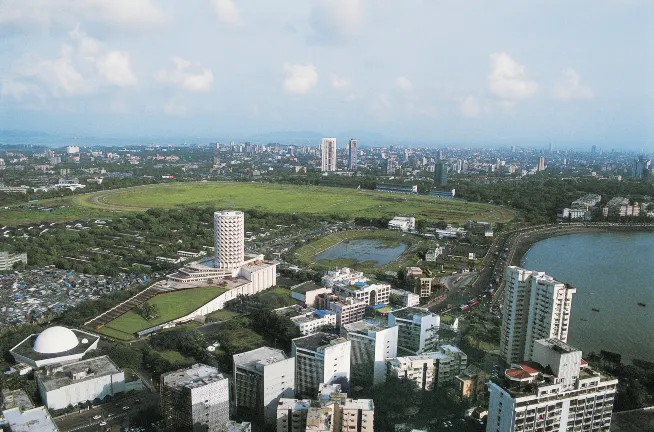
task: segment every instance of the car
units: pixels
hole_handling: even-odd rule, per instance
[[[92,417],[94,421],[95,420],[98,420],[102,418],[102,416],[100,415],[96,415]]]
[[[124,410],[128,410],[129,408],[129,406],[123,406],[122,409]]]
[[[103,422],[99,423],[99,426],[107,426],[107,422],[105,421],[101,421]]]

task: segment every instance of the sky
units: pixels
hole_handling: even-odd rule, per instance
[[[551,142],[559,147],[583,145],[654,150],[654,1],[646,0],[73,0],[0,0],[0,129],[31,130],[78,136],[143,136],[236,139],[278,131],[311,131],[329,136],[392,141],[398,143],[540,145]]]

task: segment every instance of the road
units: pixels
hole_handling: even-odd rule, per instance
[[[61,432],[84,431],[101,431],[110,426],[116,426],[120,428],[130,425],[130,418],[140,411],[146,409],[159,405],[159,394],[144,391],[104,404],[100,405],[80,413],[75,413],[56,418],[55,421]],[[100,426],[102,421],[106,421],[108,425],[104,427]],[[94,420],[93,417],[98,415],[102,418]],[[124,405],[130,408],[127,410],[123,410]],[[118,430],[114,427],[113,430]]]

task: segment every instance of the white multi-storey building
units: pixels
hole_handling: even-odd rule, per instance
[[[233,397],[237,413],[241,416],[248,417],[252,420],[262,420],[267,423],[274,423],[279,399],[293,397],[295,388],[295,359],[287,356],[282,350],[267,347],[263,347],[244,353],[233,355]]]
[[[323,138],[321,145],[321,171],[324,172],[336,171],[337,167],[336,166],[337,157],[336,144],[336,138]]]
[[[36,380],[38,389],[44,404],[49,409],[58,410],[96,399],[103,399],[107,396],[112,396],[125,391],[125,380],[124,373],[106,356],[103,356],[68,364],[48,367],[35,373]]]
[[[398,216],[393,218],[388,224],[388,228],[391,229],[403,231],[406,231],[415,229],[415,217],[402,217]]]
[[[243,212],[237,211],[220,211],[214,213],[214,267],[222,269],[231,269],[240,267],[245,262],[244,253],[244,216]]]
[[[615,394],[618,381],[592,370],[583,359],[580,351],[556,339],[543,339],[535,342],[531,361],[506,370],[504,376],[491,382],[489,386],[490,396],[486,432],[551,431],[561,432],[572,431],[588,431],[592,432],[609,431]]]
[[[363,272],[357,271],[345,267],[341,269],[327,271],[321,280],[322,284],[329,288],[333,287],[335,284],[344,285],[353,285],[359,283],[366,283],[369,279],[364,276]]]
[[[11,254],[8,252],[0,252],[0,271],[12,270],[14,264],[18,262],[22,262],[26,265],[28,259],[26,253]]]
[[[349,388],[350,374],[351,342],[343,338],[325,333],[316,333],[311,335],[293,339],[292,344],[292,355],[295,359],[295,372],[296,394],[305,397],[310,397],[318,392],[321,383],[341,383],[345,389]]]
[[[379,304],[388,304],[391,290],[391,286],[388,284],[373,284],[369,285],[359,282],[352,285],[345,285],[337,284],[333,286],[333,293],[343,299],[352,298],[363,301],[369,305],[373,306]]]
[[[359,321],[363,319],[365,315],[367,303],[362,300],[358,300],[354,298],[346,298],[341,301],[329,301],[329,309],[336,314],[337,326],[341,327],[347,324]]]
[[[420,389],[425,390],[429,390],[450,382],[467,367],[467,358],[466,354],[456,347],[447,346],[436,352],[425,353],[420,355],[412,356],[391,358],[386,361],[388,373],[399,378],[405,378],[415,382]]]
[[[336,327],[337,323],[337,314],[334,312],[326,310],[313,310],[294,317],[290,318],[293,323],[297,326],[302,335],[307,335],[315,333],[321,330],[323,327],[330,326]]]
[[[400,297],[402,301],[402,306],[406,307],[413,306],[419,306],[420,302],[420,296],[409,291],[398,289],[392,289],[390,293]]]
[[[435,350],[437,346],[438,338],[437,332],[440,326],[440,316],[432,313],[427,309],[415,307],[408,307],[390,312],[388,319],[388,326],[398,326],[398,351],[403,353],[412,354],[419,354]]]
[[[221,432],[229,420],[229,380],[215,368],[201,364],[196,364],[188,368],[166,373],[161,376],[161,408],[166,431],[198,431]]]
[[[372,376],[367,378],[372,378],[372,382],[376,384],[384,381],[386,376],[386,359],[397,356],[398,334],[398,326],[389,327],[384,326],[375,321],[365,320],[344,325],[341,329],[341,334],[351,342],[351,364],[353,368],[360,365],[370,366],[366,370],[372,370]]]
[[[531,359],[534,340],[553,337],[566,343],[567,338],[572,299],[575,289],[560,282],[542,272],[532,271],[509,265],[506,270],[504,293],[502,330],[500,345],[500,357],[508,363],[514,363]]]

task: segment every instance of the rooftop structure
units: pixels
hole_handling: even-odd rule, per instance
[[[59,430],[45,407],[42,406],[23,411],[18,407],[6,410],[2,412],[11,432],[58,432]]]
[[[331,288],[336,284],[345,285],[353,285],[359,283],[365,283],[369,280],[364,276],[363,272],[353,270],[349,268],[345,267],[337,270],[331,270],[326,272],[321,281],[325,286]]]
[[[388,228],[396,230],[404,231],[415,230],[415,217],[403,217],[395,216],[388,224]]]
[[[25,364],[37,368],[48,365],[67,363],[80,360],[87,352],[97,348],[99,337],[83,331],[59,326],[54,326],[48,328],[39,334],[32,334],[11,349],[10,351],[16,362]]]
[[[102,356],[63,365],[46,367],[46,369],[35,373],[38,390],[45,405],[50,409],[58,410],[81,403],[98,399],[102,400],[107,396],[112,396],[125,391],[125,380],[123,371],[118,368],[108,356]]]
[[[6,410],[12,409],[17,407],[24,411],[34,408],[34,405],[29,396],[25,391],[21,389],[14,390],[2,389],[2,407]]]
[[[290,319],[298,328],[303,336],[315,333],[324,327],[330,326],[335,327],[337,324],[337,313],[327,310],[312,310],[300,314]]]

